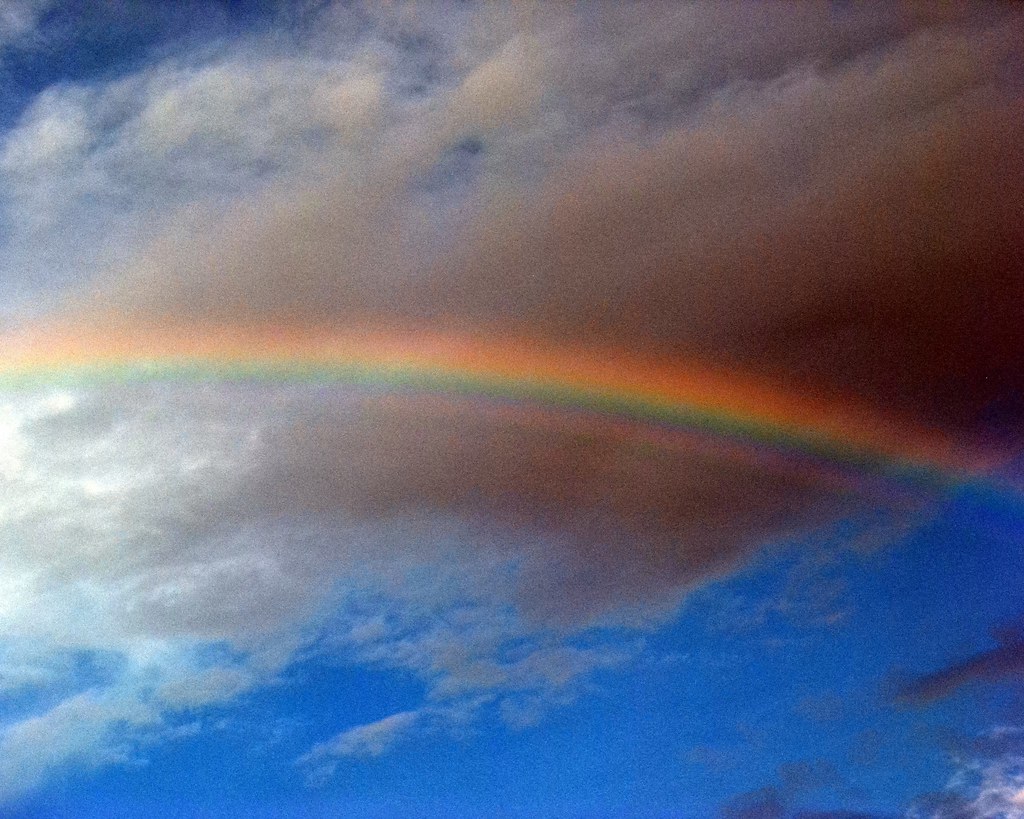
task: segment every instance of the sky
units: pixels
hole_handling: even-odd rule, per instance
[[[1024,819],[1024,331],[1024,11],[1012,3],[562,3],[0,1],[0,815],[15,817],[720,817],[724,819]]]

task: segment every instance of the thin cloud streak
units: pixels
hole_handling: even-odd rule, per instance
[[[1018,677],[1024,678],[1024,642],[1010,642],[993,649],[980,653],[935,672],[916,679],[902,687],[896,697],[905,702],[922,705],[950,696],[962,688],[979,682],[994,681]]]

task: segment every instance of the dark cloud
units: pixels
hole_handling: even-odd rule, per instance
[[[1019,102],[975,86],[984,76],[963,77],[961,88],[912,87],[913,73],[900,76],[908,88],[865,67],[844,77],[813,79],[779,90],[759,108],[668,137],[656,147],[615,151],[580,162],[523,213],[505,214],[468,241],[468,258],[446,280],[445,311],[434,320],[462,324],[464,316],[562,338],[600,340],[659,354],[686,355],[764,373],[791,385],[857,396],[959,430],[971,428],[990,404],[1020,392],[1023,343],[1014,308],[1024,294],[1020,219],[1024,171]]]
[[[780,795],[773,788],[767,787],[741,794],[734,798],[720,809],[719,816],[723,819],[784,819],[786,812],[785,806]]]
[[[963,687],[979,682],[1018,678],[1024,675],[1024,641],[1007,643],[917,679],[903,686],[897,693],[897,698],[908,703],[923,704],[949,696]]]
[[[858,493],[791,473],[788,468],[692,449],[671,450],[581,417],[569,423],[538,410],[490,411],[471,401],[394,396],[365,399],[339,408],[324,407],[312,418],[287,427],[264,442],[266,455],[233,495],[215,494],[192,518],[229,529],[254,518],[308,514],[404,524],[442,514],[466,521],[480,546],[509,539],[526,562],[520,603],[537,617],[582,621],[618,608],[672,602],[680,591],[730,571],[770,540],[789,537],[843,515],[854,515],[867,509]]]
[[[1015,45],[1024,33],[1020,14],[977,7],[943,15],[922,7],[868,21],[868,14],[726,7],[724,11],[669,10],[634,24],[610,13],[525,33],[437,102],[429,134],[393,147],[384,166],[368,165],[366,184],[339,179],[292,199],[257,200],[226,220],[209,245],[194,237],[155,244],[109,294],[116,308],[156,321],[397,325],[520,335],[613,345],[657,356],[681,355],[764,374],[793,388],[851,396],[962,434],[985,435],[1019,429],[1024,343],[1015,306],[1024,298],[1024,229],[1019,218],[1024,188],[1024,132],[1020,86],[1024,72]],[[481,187],[441,240],[408,203],[408,186],[468,144],[486,146]],[[528,180],[515,176],[513,133],[549,158]],[[495,110],[496,98],[476,94],[485,78],[524,106]],[[697,108],[669,98],[691,86],[712,100]],[[560,142],[536,143],[555,123],[570,123]],[[604,121],[586,124],[576,114],[595,100]],[[656,128],[644,123],[660,105],[675,113]],[[565,39],[578,45],[567,60],[551,50]]]

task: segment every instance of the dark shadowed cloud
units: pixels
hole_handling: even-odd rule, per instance
[[[195,518],[231,527],[263,515],[346,515],[370,521],[405,521],[442,512],[471,524],[484,544],[498,535],[517,539],[529,566],[522,590],[522,606],[537,616],[580,622],[618,608],[673,601],[679,591],[731,571],[767,542],[791,537],[840,517],[867,511],[867,501],[854,490],[827,486],[779,467],[686,448],[674,452],[578,419],[569,426],[539,414],[489,412],[471,402],[391,397],[365,400],[338,413],[324,408],[312,422],[285,429],[280,438],[265,441],[268,457],[235,497],[214,496],[210,507],[197,512]],[[897,500],[892,512],[910,509]]]
[[[901,688],[897,695],[900,700],[916,704],[923,704],[949,696],[961,688],[975,683],[1024,677],[1024,642],[1017,641],[1003,644],[993,649],[975,655],[940,670],[916,679]]]
[[[966,7],[953,12],[864,9],[759,11],[728,6],[680,6],[638,21],[602,7],[581,15],[549,13],[530,23],[501,19],[502,40],[483,47],[413,119],[370,68],[350,65],[332,87],[297,65],[282,86],[339,99],[355,116],[316,153],[278,161],[274,140],[338,128],[322,109],[281,102],[267,138],[253,139],[245,106],[263,104],[251,87],[252,65],[230,61],[189,70],[195,98],[232,87],[235,116],[209,141],[197,119],[185,132],[204,164],[229,148],[285,170],[243,204],[209,211],[199,197],[91,292],[92,308],[155,323],[413,326],[609,344],[657,356],[684,356],[758,372],[795,388],[851,396],[965,435],[1002,438],[1018,428],[1024,349],[1015,307],[1024,297],[1021,212],[1024,174],[1019,13],[1010,7]],[[115,135],[124,156],[134,156],[168,112],[164,77],[155,77]],[[465,145],[473,145],[472,165],[454,162]]]

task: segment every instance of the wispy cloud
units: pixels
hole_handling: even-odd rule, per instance
[[[0,50],[9,45],[30,38],[35,29],[40,18],[55,4],[54,0],[7,0],[0,9]]]
[[[913,805],[908,813],[909,819],[1021,819],[1024,815],[1024,757],[1021,753],[1021,730],[1015,727],[1005,726],[994,730],[974,744],[976,752],[987,748],[988,752],[965,757],[959,761],[958,769],[943,791],[924,796]],[[1010,745],[1016,746],[1016,750],[1008,750]]]
[[[949,696],[961,688],[977,682],[993,681],[1024,676],[1024,642],[1009,642],[998,647],[975,655],[940,670],[916,679],[902,687],[897,695],[900,700],[919,704],[923,704]]]

